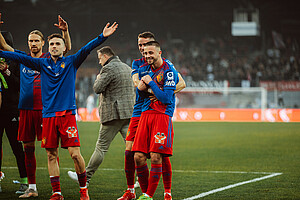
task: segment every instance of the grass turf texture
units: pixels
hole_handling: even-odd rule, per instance
[[[174,155],[171,159],[173,170],[173,177],[172,194],[174,200],[179,200],[233,184],[265,176],[265,174],[241,173],[226,173],[226,171],[260,172],[282,172],[282,175],[232,188],[203,197],[203,199],[300,199],[300,123],[224,123],[203,122],[199,123],[174,123],[175,136],[174,141]],[[126,180],[124,172],[124,152],[125,146],[119,134],[113,142],[102,164],[92,179],[89,187],[89,191],[91,199],[111,200],[120,197],[126,188]],[[1,183],[3,191],[0,195],[0,199],[18,199],[18,195],[14,193],[18,188],[19,184],[13,184],[13,180],[19,180],[15,159],[8,143],[6,136],[3,137],[3,159],[2,170],[6,176]],[[45,150],[40,148],[40,141],[36,146],[37,166],[37,185],[39,193],[38,199],[49,199],[52,190],[47,169],[47,159]],[[77,184],[68,178],[67,171],[74,167],[73,162],[70,157],[67,150],[60,149],[61,187],[65,199],[79,199],[79,189]],[[87,163],[93,151],[98,137],[99,123],[79,122],[78,126],[81,140],[81,152]],[[156,193],[153,199],[163,199],[162,177]],[[137,196],[141,195],[141,191],[137,188]],[[225,171],[224,173],[216,173],[212,171]]]

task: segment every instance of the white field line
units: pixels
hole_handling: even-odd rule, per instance
[[[255,172],[235,171],[210,171],[190,170],[173,170],[173,172],[184,173],[219,173],[242,174],[268,174],[268,175],[258,178],[253,179],[246,181],[241,182],[212,190],[207,192],[201,193],[197,195],[183,199],[184,200],[192,200],[197,199],[222,191],[236,187],[250,183],[256,182],[259,181],[277,176],[282,175],[282,173],[264,172]],[[97,170],[108,171],[122,171],[125,169],[123,169],[101,168]],[[1,167],[4,169],[17,169],[17,167]],[[37,167],[37,169],[42,170],[47,170],[47,168],[45,167]],[[74,168],[61,168],[59,169],[66,170],[73,170],[74,172]]]
[[[188,198],[182,199],[185,200],[191,200],[198,199],[202,197],[208,196],[208,195],[222,191],[229,189],[246,184],[255,182],[270,178],[283,174],[281,173],[272,173],[272,174],[258,178],[252,179],[247,181],[241,182],[234,184],[230,185],[220,188],[215,189],[210,191],[199,194]]]
[[[274,174],[274,172],[254,172],[236,171],[215,171],[191,170],[172,170],[173,172],[182,173],[218,173],[241,174]],[[106,168],[100,168],[97,170],[110,171],[124,171],[124,169],[120,169]],[[17,169],[17,167],[6,167],[4,166],[1,168],[6,169]],[[62,170],[73,170],[74,172],[74,168],[59,168]],[[37,169],[42,170],[47,170],[47,168],[45,167],[37,167]]]

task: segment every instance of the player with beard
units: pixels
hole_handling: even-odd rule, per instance
[[[135,152],[134,157],[136,164],[137,173],[147,165],[147,156],[150,155],[151,161],[151,168],[149,177],[147,191],[138,199],[152,199],[158,184],[162,171],[163,157],[168,157],[173,155],[173,146],[172,148],[174,132],[173,131],[172,118],[175,106],[175,94],[174,92],[179,79],[177,71],[167,62],[161,57],[162,52],[159,43],[155,41],[146,42],[144,49],[144,56],[147,62],[139,68],[139,77],[141,81],[139,82],[138,89],[141,98],[144,98],[144,102],[142,108],[142,112],[132,149]],[[146,91],[149,86],[151,88],[157,100],[151,99]],[[148,176],[144,172],[139,176]],[[143,184],[143,180],[139,180],[140,184]]]
[[[135,198],[134,179],[135,173],[134,152],[131,151],[134,140],[142,111],[142,106],[144,102],[144,99],[140,97],[138,92],[136,92],[136,101],[134,107],[133,114],[131,119],[126,139],[125,158],[125,171],[127,182],[128,189],[125,192],[122,197],[118,198],[118,200],[130,200]],[[132,64],[132,78],[135,85],[137,87],[139,83],[138,69],[147,62],[143,54],[145,44],[151,41],[155,41],[155,37],[152,32],[146,31],[138,35],[138,46],[139,50],[143,57],[139,59],[134,60]],[[163,157],[163,163],[162,167],[163,171],[164,195],[164,200],[172,200],[171,192],[172,174],[171,163],[169,157]],[[148,166],[137,166],[137,175],[139,179],[141,189],[143,193],[146,193],[148,186],[148,177],[149,173]],[[175,94],[185,88],[185,83],[183,79],[178,72],[179,81],[176,87]],[[174,68],[172,63],[166,59],[164,59],[170,66]]]
[[[36,168],[35,145],[35,139],[37,138],[38,142],[42,140],[42,112],[41,81],[40,72],[32,69],[20,63],[20,89],[19,106],[20,114],[19,129],[18,140],[23,142],[25,154],[25,164],[29,186],[27,190],[18,198],[24,198],[37,197],[38,193],[36,185]],[[28,45],[30,52],[28,55],[34,58],[49,58],[51,53],[43,53],[43,47],[45,42],[43,34],[38,30],[32,30],[28,36]],[[62,31],[63,36],[66,41],[66,49],[65,53],[71,49],[71,42],[68,30],[67,22],[59,15],[58,18],[58,24],[53,24]],[[0,49],[7,51],[18,52],[23,54],[27,53],[15,49],[5,42],[5,41],[1,33],[0,36]],[[0,24],[2,24],[1,17],[1,12],[0,15]]]

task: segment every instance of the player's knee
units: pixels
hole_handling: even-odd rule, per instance
[[[162,158],[161,154],[157,153],[152,153],[150,154],[151,156],[151,163],[154,164],[161,164],[162,162]]]
[[[145,162],[146,164],[146,159],[147,159],[145,155],[144,154],[139,152],[135,152],[134,157],[134,159],[137,165],[140,166],[144,164]]]
[[[76,152],[77,153],[72,153],[71,156],[72,159],[77,161],[78,160],[79,160],[81,156],[80,153]]]
[[[53,152],[47,152],[48,161],[51,162],[52,161],[56,161],[57,159],[57,154],[56,154]]]

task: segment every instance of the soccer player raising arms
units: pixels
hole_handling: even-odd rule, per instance
[[[37,197],[38,193],[36,185],[36,168],[35,145],[35,137],[38,141],[42,141],[42,105],[40,72],[33,70],[22,64],[20,66],[20,94],[18,107],[20,111],[19,131],[18,140],[23,142],[25,154],[25,165],[28,179],[29,187],[19,198],[24,198]],[[45,42],[43,34],[38,30],[32,30],[28,36],[28,45],[30,52],[28,55],[35,58],[49,58],[51,53],[43,53],[43,47]],[[66,42],[66,49],[65,53],[71,49],[71,42],[68,30],[68,25],[59,14],[58,19],[59,24],[55,24],[62,32],[62,34]],[[15,49],[5,42],[5,41],[1,33],[0,36],[0,49],[15,52],[26,54],[27,53]],[[0,17],[0,24],[2,22]]]
[[[52,58],[34,58],[15,52],[8,52],[0,51],[0,57],[8,58],[21,63],[31,68],[41,72],[43,113],[42,147],[46,149],[48,160],[48,167],[53,193],[50,200],[59,200],[63,199],[61,192],[59,177],[59,167],[57,161],[58,154],[59,136],[61,140],[61,147],[68,149],[70,155],[74,162],[75,170],[78,175],[78,179],[80,188],[80,200],[88,200],[89,197],[86,185],[86,178],[85,163],[80,151],[80,146],[79,135],[76,123],[75,114],[76,107],[75,100],[75,82],[77,70],[92,50],[101,44],[111,35],[116,31],[118,25],[115,21],[110,27],[108,22],[102,31],[104,32],[80,49],[76,54],[64,58],[63,53],[66,49],[65,40],[60,34],[53,34],[48,37],[49,49]]]

